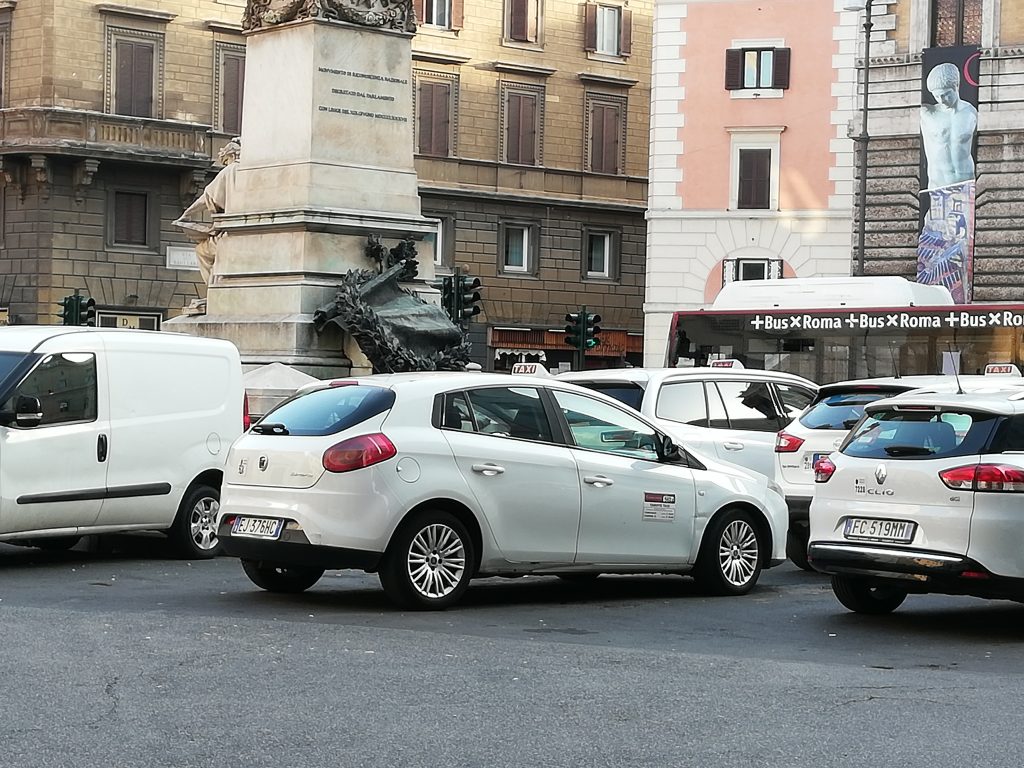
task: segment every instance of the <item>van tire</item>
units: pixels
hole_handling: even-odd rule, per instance
[[[763,565],[765,545],[751,513],[743,509],[731,508],[717,516],[705,531],[693,575],[702,589],[712,595],[735,596],[746,594],[756,585]]]
[[[387,596],[399,606],[417,610],[441,610],[455,604],[465,592],[473,575],[474,553],[473,541],[464,524],[451,513],[441,510],[424,510],[401,525],[395,533],[382,561],[378,574],[382,586]],[[437,577],[414,578],[413,571],[424,574],[428,567]],[[444,593],[435,595],[425,594],[435,586],[440,586]],[[427,559],[441,557],[433,566],[429,566]],[[437,549],[426,550],[433,544],[437,544]],[[450,580],[454,574],[455,584]]]
[[[220,490],[202,483],[191,487],[183,498],[169,535],[180,556],[186,559],[210,559],[220,554],[222,546],[217,537],[216,530],[220,498]]]
[[[842,605],[851,611],[869,615],[885,615],[893,612],[903,603],[907,596],[907,591],[891,585],[874,585],[862,578],[833,574],[831,584],[834,594]]]
[[[793,564],[802,570],[815,573],[815,569],[809,564],[808,555],[809,531],[806,529],[797,529],[795,530],[791,528],[787,535],[787,541],[786,554]]]
[[[325,570],[308,567],[276,565],[259,561],[243,559],[241,562],[244,572],[255,585],[267,591],[277,593],[301,593],[313,586],[322,576]]]

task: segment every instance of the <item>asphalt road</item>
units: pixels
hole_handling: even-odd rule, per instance
[[[282,768],[352,766],[858,766],[1021,766],[1020,707],[1024,652],[1024,605],[967,598],[911,597],[893,616],[876,618],[851,615],[836,602],[823,578],[785,566],[766,572],[757,590],[744,598],[706,598],[682,577],[606,577],[585,588],[542,577],[478,582],[460,607],[444,613],[407,613],[391,608],[372,575],[335,572],[302,596],[274,596],[255,589],[231,558],[202,563],[173,560],[161,538],[122,537],[113,550],[54,554],[0,545],[0,767],[139,766]]]

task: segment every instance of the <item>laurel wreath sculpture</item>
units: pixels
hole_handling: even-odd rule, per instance
[[[364,26],[385,28],[413,32],[417,29],[411,0],[248,0],[243,16],[242,25],[245,31],[281,24],[300,19],[315,18],[348,22]]]
[[[415,246],[411,240],[406,240],[388,251],[375,235],[369,235],[365,249],[367,257],[377,264],[378,270],[360,269],[350,270],[343,276],[333,301],[315,312],[313,320],[318,333],[332,321],[349,333],[372,364],[374,374],[424,371],[465,370],[469,357],[471,346],[462,330],[448,319],[441,309],[400,286],[398,282],[416,278]],[[367,289],[385,284],[406,304],[417,303],[437,311],[432,320],[443,324],[446,319],[451,328],[450,336],[458,336],[459,343],[432,350],[414,349],[398,337],[387,322],[382,319],[367,298]]]

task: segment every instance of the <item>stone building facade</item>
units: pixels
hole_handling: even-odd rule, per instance
[[[420,27],[413,41],[416,161],[424,214],[438,220],[438,272],[458,269],[483,280],[482,312],[470,324],[480,363],[501,369],[520,359],[545,359],[552,367],[571,358],[559,335],[566,312],[584,304],[604,316],[605,340],[591,364],[612,365],[638,359],[642,344],[652,0],[466,2],[462,0],[415,0]],[[204,293],[189,242],[170,224],[212,178],[218,148],[241,132],[245,42],[240,27],[243,0],[135,1],[130,5],[64,0],[0,0],[0,180],[3,184],[0,253],[0,305],[14,323],[54,322],[60,298],[78,290],[97,299],[101,324],[155,328]]]
[[[919,228],[920,153],[919,112],[921,101],[921,51],[933,46],[979,45],[981,49],[976,168],[978,177],[974,253],[974,302],[1020,301],[1024,295],[1024,232],[1020,225],[1024,184],[1024,0],[874,0],[870,72],[865,267],[866,274],[915,277]]]

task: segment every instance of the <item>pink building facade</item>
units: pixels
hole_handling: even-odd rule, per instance
[[[854,145],[848,133],[855,110],[856,56],[859,30],[857,13],[843,10],[850,0],[657,0],[654,31],[645,318],[645,365],[663,365],[672,312],[709,306],[726,281],[747,279],[840,276],[851,273]]]

